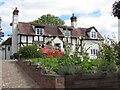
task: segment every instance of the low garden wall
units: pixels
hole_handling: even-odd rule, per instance
[[[64,77],[59,75],[51,75],[45,74],[45,73],[42,69],[38,68],[37,69],[35,65],[29,65],[32,63],[19,61],[16,63],[31,77],[40,87],[41,88],[64,88],[65,84],[64,86]]]
[[[106,73],[100,74],[102,73],[98,74],[100,73],[92,74],[87,74],[71,75],[51,75],[45,74],[45,73],[42,69],[38,68],[37,69],[35,65],[30,65],[30,63],[26,62],[18,61],[17,63],[31,78],[42,88],[120,88],[120,74],[118,73],[110,73],[104,74]]]

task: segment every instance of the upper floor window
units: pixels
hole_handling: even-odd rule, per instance
[[[93,31],[91,33],[91,38],[97,38],[97,32]]]
[[[70,37],[71,35],[71,31],[67,30],[65,30],[65,36]]]
[[[36,35],[43,35],[44,33],[44,28],[36,28]]]

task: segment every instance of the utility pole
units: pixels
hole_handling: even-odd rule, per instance
[[[0,16],[0,44],[3,39],[1,38],[4,37],[4,33],[2,31],[2,27],[1,26],[2,20]]]

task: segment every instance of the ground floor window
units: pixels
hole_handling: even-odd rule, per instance
[[[91,55],[97,55],[98,51],[97,49],[91,49]]]
[[[8,46],[8,51],[10,51],[10,46]]]

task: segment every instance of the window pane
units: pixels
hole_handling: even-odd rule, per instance
[[[96,32],[91,32],[91,38],[96,38]]]
[[[8,45],[8,51],[10,51],[10,47]]]
[[[91,50],[91,54],[93,54],[92,48]]]
[[[42,35],[42,28],[40,28],[40,35]]]
[[[44,28],[36,28],[36,34],[39,35],[43,35],[44,33]]]
[[[37,29],[37,34],[39,34],[39,29]]]
[[[95,49],[93,49],[93,53],[95,56]]]

